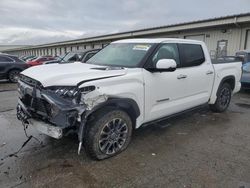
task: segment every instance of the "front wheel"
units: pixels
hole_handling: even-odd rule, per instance
[[[215,112],[224,112],[228,107],[230,103],[231,99],[232,91],[231,87],[228,83],[224,83],[218,90],[217,94],[217,98],[215,104],[210,105],[210,109]]]
[[[85,139],[85,148],[89,156],[94,159],[99,160],[105,159],[116,155],[126,149],[131,140],[132,131],[133,127],[132,126],[132,122],[130,116],[125,112],[121,110],[113,109],[108,109],[100,112],[94,115],[93,120],[89,122]]]
[[[15,83],[17,82],[19,77],[20,71],[18,70],[11,70],[8,75],[8,77],[10,81],[10,82]]]

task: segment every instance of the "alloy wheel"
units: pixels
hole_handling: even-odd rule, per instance
[[[115,118],[117,119],[112,119],[112,120],[105,124],[100,134],[99,141],[99,147],[100,149],[104,154],[111,155],[121,150],[121,149],[125,143],[128,135],[128,127],[126,123],[123,119],[119,118]]]

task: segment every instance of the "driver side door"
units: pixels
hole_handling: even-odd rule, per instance
[[[187,87],[187,83],[184,70],[180,68],[180,62],[179,53],[178,49],[177,44],[171,43],[163,43],[149,59],[146,66],[146,69],[143,69],[143,73],[145,86],[145,122],[149,122],[181,111],[189,107],[185,107],[186,101],[185,103],[185,99]],[[150,72],[148,68],[156,68],[156,63],[161,59],[172,59],[176,61],[177,65],[176,70],[171,72],[169,71],[157,71]]]

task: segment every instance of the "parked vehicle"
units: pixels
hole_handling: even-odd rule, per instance
[[[56,57],[48,56],[41,56],[33,60],[27,62],[27,64],[32,65],[30,66],[42,65],[45,61],[54,60],[55,58]]]
[[[243,72],[241,80],[242,88],[245,89],[250,89],[250,62],[246,62],[248,63],[243,64]]]
[[[63,57],[62,58],[58,57],[57,59],[49,61],[44,62],[43,64],[47,64],[60,63],[70,63],[80,61],[84,63],[99,51],[101,50],[99,49],[94,49],[90,50],[74,52],[70,52],[68,53]]]
[[[19,75],[20,72],[29,67],[26,63],[18,58],[18,57],[11,55],[1,53],[0,56],[0,79],[7,79],[12,82],[17,82]]]
[[[243,64],[248,63],[250,62],[250,50],[243,50],[245,51],[240,51],[236,53],[236,56],[242,58]]]
[[[25,62],[27,63],[28,62],[34,60],[38,58],[37,56],[33,56],[26,58]]]
[[[27,57],[28,56],[23,56],[25,55],[21,56],[20,55],[19,59],[23,60],[23,59]]]
[[[241,58],[243,65],[243,72],[241,80],[243,90],[244,89],[250,89],[250,50],[242,50],[244,51],[240,51],[236,53],[236,57],[237,57]]]
[[[125,150],[130,142],[133,130],[142,126],[153,123],[201,106],[209,104],[212,110],[216,112],[223,112],[228,108],[232,95],[240,90],[241,85],[240,80],[242,72],[242,62],[236,62],[212,64],[208,50],[204,42],[182,39],[130,39],[117,41],[112,43],[99,52],[85,63],[63,64],[56,64],[34,67],[23,72],[19,82],[19,89],[20,97],[17,109],[17,117],[27,126],[33,126],[43,133],[55,138],[59,139],[69,130],[77,130],[79,141],[78,153],[80,153],[83,141],[87,153],[93,158],[99,160],[111,157]]]
[[[32,55],[28,56],[24,56],[20,58],[20,59],[24,61],[31,60],[37,58],[36,56]]]

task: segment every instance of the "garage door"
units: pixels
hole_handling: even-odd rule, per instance
[[[188,36],[183,37],[186,39],[196,40],[201,41],[205,41],[205,35],[190,35]]]
[[[250,30],[247,31],[246,42],[246,49],[250,49]]]

